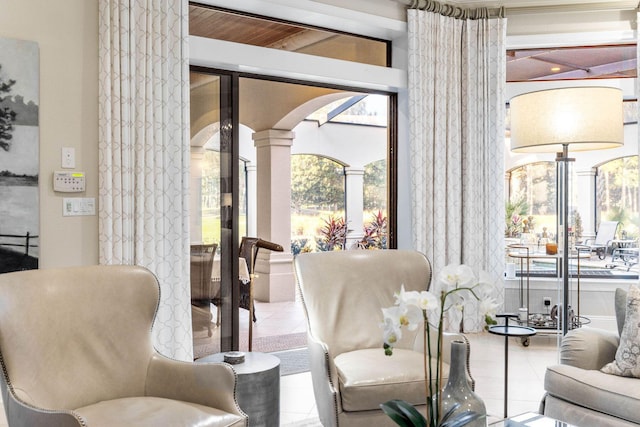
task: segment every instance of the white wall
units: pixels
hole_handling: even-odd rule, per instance
[[[76,156],[76,170],[86,172],[86,193],[75,193],[71,196],[97,197],[98,76],[98,0],[65,0],[61,2],[48,0],[0,0],[0,36],[38,42],[40,51],[40,107],[39,111],[40,141],[40,267],[98,264],[98,216],[62,217],[62,194],[52,192],[52,173],[61,168],[61,147],[74,147]]]

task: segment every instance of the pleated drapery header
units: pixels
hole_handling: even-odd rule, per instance
[[[474,20],[478,19],[501,18],[505,18],[506,14],[504,7],[490,9],[486,7],[470,9],[460,7],[433,0],[411,0],[411,2],[408,6],[409,9],[417,9],[440,14],[444,16],[451,17],[457,19],[469,19]]]

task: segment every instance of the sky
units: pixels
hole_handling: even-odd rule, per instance
[[[0,70],[0,76],[5,80],[12,79],[16,81],[9,95],[20,95],[24,97],[25,103],[32,101],[39,105],[39,48],[36,42],[5,38],[0,37],[0,64],[2,67]],[[6,94],[0,94],[0,96],[6,96]]]
[[[34,42],[4,38],[0,37],[0,75],[5,81],[11,79],[16,81],[8,95],[14,96],[19,95],[23,96],[25,104],[31,101],[39,105],[39,51],[38,44]],[[12,148],[7,152],[0,150],[0,171],[6,170],[18,174],[37,174],[39,168],[38,163],[39,135],[38,128],[33,126],[16,126],[13,133]],[[0,95],[4,97],[6,93]]]

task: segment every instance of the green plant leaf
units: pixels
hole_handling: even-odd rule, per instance
[[[467,411],[456,415],[447,420],[440,423],[438,427],[460,427],[466,425],[471,422],[475,420],[480,419],[485,417],[485,415],[475,412],[471,411]]]
[[[450,409],[442,416],[441,423],[443,423],[453,416],[454,412],[460,407],[460,403],[454,403]]]
[[[404,427],[426,427],[426,419],[418,410],[406,401],[395,399],[386,402],[380,405],[380,406],[384,413],[388,416],[398,425]]]

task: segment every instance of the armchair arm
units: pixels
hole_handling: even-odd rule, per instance
[[[600,329],[586,327],[582,327],[568,332],[562,340],[560,352],[560,363],[588,370],[598,370],[608,363],[614,360],[619,342],[619,337],[615,333]]]
[[[311,373],[315,399],[320,419],[323,425],[333,427],[338,425],[338,412],[342,411],[338,397],[337,388],[337,376],[334,365],[330,359],[329,351],[326,344],[318,340],[309,333],[307,334],[307,343],[309,351]]]
[[[183,362],[167,358],[155,352],[149,364],[145,391],[146,395],[190,402],[216,408],[232,414],[247,417],[238,406],[235,394],[237,378],[236,374],[232,367],[225,363],[197,363]]]
[[[79,415],[72,411],[64,410],[57,411],[38,408],[30,405],[20,400],[10,388],[3,376],[0,383],[0,387],[2,391],[2,399],[4,406],[7,422],[9,426],[26,427],[44,425],[54,427],[80,427],[86,425],[86,421]]]

